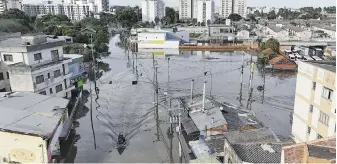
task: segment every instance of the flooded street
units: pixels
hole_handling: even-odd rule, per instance
[[[76,130],[78,140],[73,148],[71,156],[66,162],[86,163],[107,162],[135,162],[139,163],[170,162],[169,152],[171,148],[167,134],[167,130],[169,126],[168,113],[168,103],[165,95],[166,91],[173,97],[189,95],[191,79],[195,79],[194,88],[194,93],[202,93],[203,82],[207,80],[207,94],[213,96],[216,100],[233,104],[245,108],[248,96],[249,68],[250,55],[244,55],[244,82],[241,103],[239,98],[240,92],[240,77],[242,58],[242,53],[236,52],[173,52],[156,52],[154,58],[158,68],[160,129],[160,141],[157,141],[157,134],[154,103],[153,67],[152,52],[139,52],[137,61],[133,60],[131,52],[128,60],[123,49],[116,46],[120,38],[116,36],[111,39],[109,44],[111,55],[101,60],[108,64],[111,70],[105,73],[98,81],[99,94],[93,93],[92,102],[88,92],[85,105],[81,110],[81,117],[77,120],[79,124]],[[289,136],[291,131],[290,114],[293,108],[296,80],[296,74],[283,72],[266,74],[265,92],[260,92],[256,88],[263,83],[263,77],[256,67],[254,74],[253,86],[254,90],[252,108],[258,118],[267,126],[274,130],[277,135]],[[117,136],[121,133],[125,134],[127,141],[125,150],[119,152],[116,148]],[[174,161],[178,162],[178,148],[177,139],[172,139]],[[133,63],[137,66],[139,77],[138,85],[132,85],[132,81],[137,79],[133,72],[132,67]],[[88,81],[84,88],[89,91],[90,87]],[[90,110],[92,104],[92,116]],[[188,152],[184,155],[188,158]]]

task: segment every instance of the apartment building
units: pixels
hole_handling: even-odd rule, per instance
[[[156,18],[162,19],[165,15],[165,5],[163,1],[161,0],[145,0],[143,1],[142,2],[142,21],[145,22],[155,22],[155,18],[158,17]]]
[[[13,9],[11,8],[16,8],[21,10],[22,7],[21,4],[22,3],[21,0],[0,0],[0,14],[3,13],[4,10]]]
[[[70,98],[70,92],[74,87],[70,85],[70,79],[72,75],[69,71],[68,65],[72,60],[63,56],[63,46],[64,41],[57,39],[48,39],[43,35],[38,35],[36,36],[23,36],[20,38],[11,38],[0,42],[0,55],[2,62],[7,63],[11,88],[14,91],[24,91],[37,93],[47,95]]]
[[[212,0],[199,0],[201,1],[197,1],[197,21],[199,22],[203,22],[207,24],[208,20],[212,23],[214,22],[214,9],[215,11],[214,1]]]
[[[179,20],[181,20],[192,19],[193,17],[193,10],[195,10],[194,6],[193,6],[195,2],[195,0],[180,0],[179,3]]]
[[[60,15],[58,14],[66,15],[69,19],[74,20],[80,20],[85,18],[91,14],[95,14],[98,13],[98,6],[92,3],[86,4],[81,3],[75,4],[55,4],[50,3],[46,4],[23,4],[22,10],[28,15],[31,16],[36,16],[40,14],[45,14]]]
[[[309,62],[298,62],[298,69],[295,100],[293,116],[292,129],[292,134],[294,139],[297,143],[310,141],[336,135],[336,101],[335,93],[336,85],[335,83],[336,63],[331,61],[311,61]]]
[[[234,13],[238,14],[243,17],[246,17],[247,11],[247,4],[246,0],[222,0],[221,5],[221,10],[220,14],[224,17],[228,17],[230,14]]]

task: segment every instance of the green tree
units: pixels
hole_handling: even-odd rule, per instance
[[[207,21],[207,25],[208,27],[211,23],[211,20],[208,19]]]
[[[198,23],[196,18],[193,18],[192,21],[193,26],[196,26],[197,24]],[[199,26],[200,26],[200,25],[199,24]]]
[[[160,18],[159,17],[155,17],[155,21],[156,25],[158,25],[160,21]]]
[[[276,19],[277,16],[274,10],[270,11],[267,15],[267,19],[271,20],[272,19]]]
[[[201,26],[201,22],[198,22],[197,25],[200,26]]]
[[[178,20],[176,16],[177,12],[172,8],[170,7],[166,7],[165,10],[165,16],[167,19],[169,24],[177,23],[178,21]]]
[[[279,43],[276,39],[272,38],[271,38],[267,40],[265,44],[265,49],[268,49],[269,48],[275,52],[278,53],[279,51],[280,44]]]
[[[238,14],[234,13],[235,14],[231,14],[227,17],[232,21],[239,21],[243,18]]]
[[[201,26],[205,26],[205,22],[201,22]]]

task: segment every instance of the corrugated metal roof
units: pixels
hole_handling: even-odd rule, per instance
[[[17,92],[13,93],[8,97],[4,96],[8,93],[2,92],[0,95],[0,113],[2,113],[0,116],[0,129],[3,131],[10,131],[20,133],[34,134],[39,136],[48,137],[52,134],[58,123],[61,118],[62,114],[66,108],[68,103],[67,99],[42,95],[28,92]]]

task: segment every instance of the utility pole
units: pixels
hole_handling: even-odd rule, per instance
[[[155,67],[155,78],[156,92],[155,90],[156,94],[156,118],[157,134],[157,141],[158,141],[160,140],[159,135],[159,129],[160,131],[159,127],[160,129],[159,124],[159,117],[158,102],[158,91],[159,93],[158,89],[159,91],[158,86],[158,77],[157,79],[158,74],[157,69],[159,68]]]
[[[264,103],[264,99],[265,87],[265,77],[266,73],[265,70],[265,66],[263,69],[263,86],[262,99],[262,105]]]
[[[244,54],[242,54],[242,59],[241,72],[241,76],[240,91],[240,96],[239,94],[240,98],[240,101],[239,99],[241,105],[242,97],[242,93],[243,81],[243,77],[244,69],[243,71],[244,67]]]
[[[178,134],[179,146],[178,144],[179,148],[179,163],[182,163],[182,148],[180,140],[181,132],[181,111],[179,108],[179,113],[178,122],[179,126],[178,124]]]
[[[137,52],[135,53],[136,59],[136,73],[137,83],[138,81],[139,76],[138,73],[138,66],[137,61],[138,57]]]
[[[193,97],[194,83],[194,79],[192,79],[191,84],[191,104],[193,104]]]
[[[248,99],[246,108],[248,111],[249,104],[251,107],[252,99],[252,95],[253,89],[252,84],[253,76],[254,68],[254,64],[252,61],[250,68],[250,73],[251,71],[249,85],[250,86],[249,89],[249,99]]]
[[[203,91],[203,97],[202,108],[202,112],[205,112],[205,106],[206,92],[206,81],[204,82]]]

